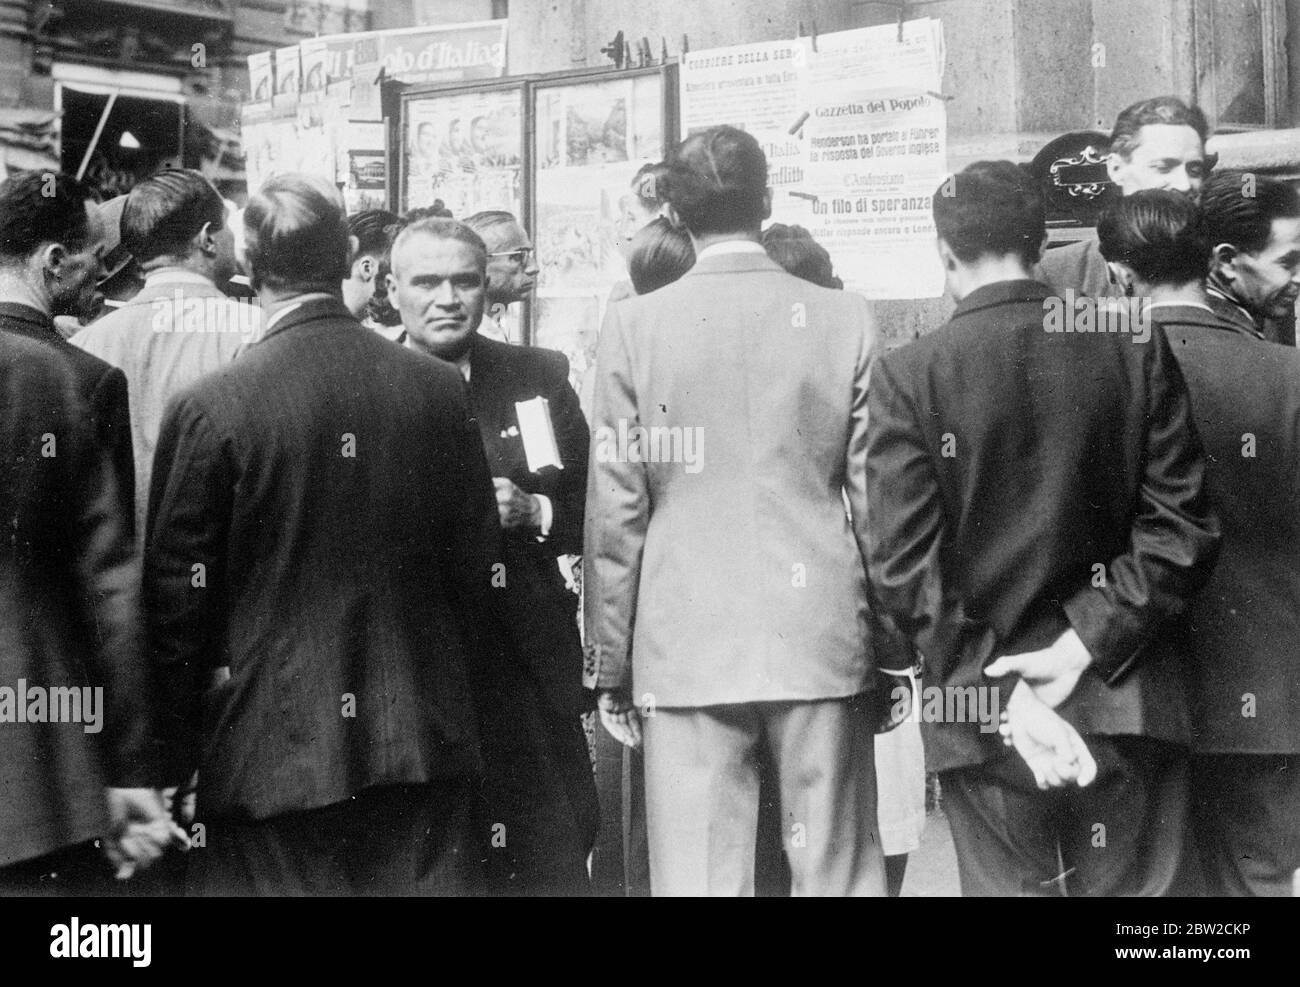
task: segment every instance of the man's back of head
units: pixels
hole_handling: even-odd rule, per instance
[[[1119,269],[1119,280],[1136,294],[1145,295],[1154,290],[1192,286],[1199,290],[1206,276],[1210,247],[1200,208],[1188,197],[1172,190],[1141,190],[1119,200],[1103,215],[1098,225],[1099,248],[1106,260]]]
[[[55,315],[80,313],[88,310],[103,263],[95,252],[100,246],[102,222],[85,185],[64,173],[29,172],[18,174],[0,183],[0,274],[4,275],[6,300],[21,301]]]
[[[1008,161],[977,162],[947,179],[933,194],[932,208],[949,291],[958,302],[978,287],[998,281],[1030,278],[1033,265],[1038,261],[1046,238],[1045,209],[1030,176],[1020,167]]]
[[[671,205],[677,217],[697,241],[740,235],[757,240],[762,223],[770,214],[770,196],[767,186],[767,163],[761,147],[752,135],[731,126],[716,126],[691,135],[671,151],[666,161],[667,169],[659,179],[658,188]]]
[[[244,214],[248,260],[253,287],[259,292],[281,299],[309,293],[326,293],[337,296],[342,282],[349,274],[349,234],[342,201],[336,188],[324,179],[309,175],[292,173],[273,177],[250,200]]]
[[[215,187],[198,171],[187,169],[169,169],[149,177],[135,186],[128,197],[121,217],[122,241],[145,273],[165,267],[181,267],[201,274],[221,286],[236,272],[233,231],[227,229],[225,204]]]

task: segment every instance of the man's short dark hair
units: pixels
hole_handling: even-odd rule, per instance
[[[426,218],[407,225],[398,234],[393,243],[390,253],[390,261],[394,275],[396,276],[395,260],[402,242],[414,235],[425,235],[440,239],[449,239],[461,242],[471,247],[477,255],[481,269],[485,270],[487,261],[487,248],[482,239],[467,223],[453,219],[433,218]]]
[[[764,231],[762,239],[763,246],[768,256],[789,273],[806,281],[827,288],[842,289],[844,283],[833,273],[833,263],[828,251],[812,237],[811,233],[802,226],[774,223]]]
[[[67,174],[46,172],[28,172],[10,177],[0,184],[0,261],[9,262],[28,258],[44,244],[58,243],[77,253],[85,247],[89,231],[86,203],[92,199],[88,187]]]
[[[1045,234],[1045,209],[1033,178],[1025,170],[1009,161],[975,162],[946,181],[933,193],[932,208],[937,233],[961,262],[970,263],[985,255],[998,256],[1017,255],[1027,264],[1036,263]]]
[[[695,263],[695,254],[693,245],[688,235],[663,217],[657,217],[635,234],[631,241],[628,262],[629,276],[637,295],[647,294],[680,279]]]
[[[1209,130],[1205,115],[1199,107],[1190,106],[1176,96],[1159,96],[1135,103],[1124,109],[1118,116],[1111,136],[1110,150],[1128,159],[1139,142],[1138,135],[1143,126],[1156,125],[1189,126],[1197,132],[1203,145],[1207,138]]]
[[[1300,217],[1300,195],[1289,185],[1281,181],[1237,170],[1229,170],[1214,173],[1201,188],[1201,204],[1205,229],[1211,248],[1226,243],[1248,253],[1259,253],[1270,243],[1273,219]]]
[[[674,207],[685,226],[697,237],[712,234],[741,232],[756,229],[766,217],[767,162],[758,141],[751,135],[734,127],[725,125],[710,128],[691,135],[670,152],[666,161],[667,169],[658,182],[659,191]]]
[[[215,187],[200,172],[189,169],[170,169],[158,173],[137,184],[130,192],[121,219],[122,243],[139,264],[161,257],[182,256],[188,252],[189,243],[207,223],[215,233],[223,228],[225,221],[225,205]]]
[[[400,221],[397,215],[386,210],[378,209],[368,209],[349,216],[347,222],[349,234],[358,238],[357,257],[367,256],[382,257],[387,251],[397,230]]]
[[[333,185],[315,176],[291,173],[273,177],[251,198],[244,213],[247,258],[255,287],[266,286],[280,292],[337,291],[340,283],[350,274],[348,231],[341,199]]]
[[[1203,281],[1207,274],[1211,245],[1206,235],[1201,210],[1188,195],[1168,190],[1144,190],[1119,198],[1102,216],[1098,225],[1098,236],[1101,253],[1107,261],[1127,263],[1145,283],[1159,285],[1179,285]]]

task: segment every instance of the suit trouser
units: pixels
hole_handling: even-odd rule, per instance
[[[1219,896],[1291,896],[1293,874],[1300,866],[1300,755],[1261,755],[1203,754],[1193,756],[1192,781],[1193,817],[1208,894]]]
[[[1098,766],[1097,778],[1087,787],[1070,786],[1040,792],[1024,762],[1011,751],[983,764],[940,772],[942,792],[957,854],[963,896],[1155,896],[1195,892],[1194,852],[1190,839],[1187,751],[1180,747],[1145,737],[1088,735],[1085,740]]]
[[[626,747],[601,726],[597,725],[596,748],[596,784],[600,800],[600,831],[592,857],[591,870],[593,892],[599,896],[647,897],[651,894],[646,817],[644,757],[641,751]],[[774,770],[766,757],[760,766],[760,795],[755,865],[755,893],[760,896],[789,896],[790,874],[782,843],[782,820]]]
[[[134,885],[115,881],[112,867],[94,840],[65,847],[42,856],[0,867],[0,897],[21,896],[78,897],[125,895],[137,890]]]
[[[885,895],[884,867],[876,825],[876,793],[872,727],[858,697],[811,701],[760,702],[691,708],[656,708],[644,726],[648,836],[652,888],[655,895],[753,895],[759,803],[759,762],[764,753],[771,757],[780,794],[783,842],[790,863],[792,895]]]
[[[489,893],[513,895],[584,895],[591,892],[586,863],[598,826],[595,781],[580,718],[576,713],[564,718],[552,711],[532,673],[509,660],[496,663],[480,683],[480,737],[486,772],[478,798],[481,856],[486,862]]]
[[[318,809],[289,813],[254,823],[205,817],[205,846],[190,849],[187,889],[191,894],[324,896],[403,895],[448,896],[476,894],[482,891],[482,875],[474,844],[474,782],[467,777],[417,785],[400,785],[368,787],[349,800]]]

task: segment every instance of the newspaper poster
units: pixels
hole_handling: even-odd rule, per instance
[[[274,91],[274,77],[273,54],[270,50],[252,54],[248,58],[248,62],[250,82],[250,104],[264,104],[269,108]]]
[[[655,74],[615,80],[577,83],[539,88],[535,92],[536,227],[533,234],[539,263],[535,344],[564,352],[570,361],[571,381],[578,393],[594,357],[597,336],[611,289],[627,277],[624,252],[638,225],[625,213],[632,179],[641,166],[663,157],[662,76]]]
[[[683,138],[696,130],[721,124],[733,124],[753,135],[761,143],[769,165],[769,184],[773,191],[773,221],[806,225],[810,214],[807,200],[791,193],[802,192],[805,179],[806,149],[801,123],[808,109],[808,69],[811,45],[806,38],[690,52],[683,57],[680,70],[680,119]]]
[[[406,164],[401,210],[427,206],[439,198],[459,218],[484,209],[503,209],[522,216],[522,125],[519,89],[498,90],[432,96],[410,101],[404,151]]]
[[[943,273],[934,245],[931,197],[947,174],[946,112],[941,94],[942,38],[939,22],[928,18],[906,22],[901,43],[895,25],[822,35],[808,73],[815,98],[805,129],[809,157],[804,191],[813,196],[809,230],[830,253],[845,287],[877,300],[936,297],[943,293]]]

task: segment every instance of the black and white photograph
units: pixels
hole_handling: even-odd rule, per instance
[[[1285,963],[1284,928],[1246,900],[1300,893],[1300,0],[0,0],[0,904],[17,956],[104,961],[186,977],[185,926],[218,923],[237,952],[298,940],[266,899],[331,899],[360,936],[414,922],[389,959],[414,957],[433,930],[416,901],[356,912],[358,898],[872,897],[897,899],[918,954],[965,970],[982,941],[1014,964]],[[1073,898],[1088,904],[987,909],[967,898]]]

